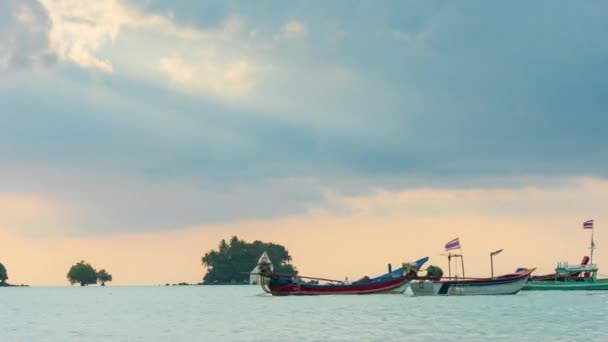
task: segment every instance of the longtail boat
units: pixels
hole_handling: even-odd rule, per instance
[[[402,267],[398,269],[374,278],[363,277],[363,279],[350,283],[346,281],[338,281],[329,279],[291,275],[280,274],[271,272],[265,268],[265,265],[259,265],[260,273],[262,277],[261,283],[263,290],[275,296],[298,295],[322,295],[355,294],[398,293],[403,293],[406,289],[410,281],[415,278],[418,270],[428,259],[428,256],[411,263],[403,263]],[[327,283],[322,284],[323,280]]]
[[[494,277],[493,272],[493,257],[503,251],[502,249],[490,252],[492,276],[489,278],[466,278],[464,272],[464,259],[459,238],[456,238],[447,242],[444,249],[450,253],[447,254],[449,275],[446,279],[443,276],[443,271],[437,266],[429,266],[426,270],[426,276],[420,277],[410,285],[414,296],[457,295],[500,295],[515,294],[519,292],[528,280],[531,274],[536,269],[518,269],[515,273]],[[462,277],[451,277],[451,264],[453,258],[457,270],[457,265],[456,260],[460,258],[461,264]],[[451,254],[454,249],[460,249],[460,254]]]
[[[512,274],[503,275],[489,278],[462,278],[438,280],[432,280],[422,279],[412,282],[410,286],[414,296],[456,295],[505,295],[516,294],[521,290],[528,280],[531,274],[536,269],[522,269]]]
[[[582,263],[579,265],[570,265],[563,262],[557,264],[554,274],[546,275],[537,277],[533,277],[524,285],[523,290],[608,290],[608,279],[600,279],[596,277],[599,270],[598,266],[594,264]],[[589,257],[585,257],[584,261],[589,259]]]
[[[593,235],[594,227],[593,228],[594,220],[588,220],[583,223],[583,229],[591,229],[591,241],[590,245],[591,257],[585,256],[580,265],[570,265],[564,261],[557,264],[554,274],[545,275],[531,278],[524,286],[522,290],[608,290],[608,279],[600,279],[597,277],[599,269],[597,265],[593,264],[593,254],[595,247]]]

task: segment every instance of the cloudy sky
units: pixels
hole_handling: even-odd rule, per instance
[[[64,285],[68,267],[82,258],[113,273],[116,284],[152,284],[201,280],[200,255],[235,233],[246,239],[272,240],[286,245],[302,273],[337,277],[381,273],[386,265],[430,254],[433,263],[448,267],[440,256],[444,242],[460,236],[471,275],[488,274],[488,252],[504,247],[497,270],[508,273],[518,266],[535,266],[547,273],[558,260],[578,261],[587,251],[589,232],[581,229],[582,220],[596,218],[597,260],[608,267],[608,216],[605,209],[608,202],[608,26],[606,1],[565,2],[407,1],[280,1],[40,0],[0,0],[0,260],[8,268],[10,281],[38,285]]]

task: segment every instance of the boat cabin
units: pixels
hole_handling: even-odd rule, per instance
[[[561,262],[557,264],[555,271],[555,280],[570,281],[582,281],[586,279],[593,281],[598,278],[597,277],[598,268],[597,265],[593,264],[569,265],[567,262]]]

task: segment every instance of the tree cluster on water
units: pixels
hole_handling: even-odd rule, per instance
[[[291,263],[292,259],[287,249],[282,245],[271,243],[267,243],[257,240],[251,243],[241,240],[235,235],[229,242],[223,239],[220,243],[217,250],[213,250],[205,254],[202,258],[202,264],[208,269],[203,279],[203,284],[245,284],[249,282],[250,272],[255,267],[260,256],[266,251],[274,266],[274,271],[277,273],[297,275],[297,270]]]
[[[105,269],[101,269],[100,271],[96,271],[91,265],[87,263],[83,260],[72,266],[67,274],[67,278],[71,285],[78,283],[83,286],[99,283],[103,286],[105,286],[105,283],[112,281],[112,275],[108,273]]]
[[[8,278],[8,273],[6,268],[1,262],[0,264],[0,287],[27,287],[30,285],[20,284],[22,285],[10,284],[7,282]]]
[[[0,286],[6,286],[7,284],[6,282],[8,279],[7,271],[5,267],[1,262],[0,265]]]

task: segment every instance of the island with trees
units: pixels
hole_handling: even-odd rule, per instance
[[[18,285],[10,284],[7,282],[8,278],[8,273],[6,268],[1,262],[0,265],[0,287],[27,287],[30,285],[23,285],[25,284]]]
[[[287,249],[282,245],[271,243],[267,243],[257,240],[251,243],[241,240],[237,236],[233,236],[228,243],[224,238],[220,243],[217,250],[213,250],[205,254],[202,258],[202,264],[208,269],[203,279],[203,284],[249,284],[249,273],[257,265],[258,258],[266,251],[274,266],[274,271],[278,273],[297,275],[297,270],[291,263],[292,259]]]
[[[107,282],[111,282],[112,280],[112,275],[108,273],[105,269],[101,269],[101,270],[97,272],[97,279],[100,283],[101,286],[105,286],[106,281]]]
[[[99,272],[95,270],[95,268],[88,263],[83,260],[77,263],[71,267],[67,275],[67,278],[71,285],[80,284],[80,286],[84,286],[96,284],[98,281],[104,287],[106,282],[112,282],[112,275],[108,273],[105,269],[100,270]]]
[[[7,271],[5,267],[1,262],[0,264],[0,286],[8,286],[7,282],[6,281],[8,280],[8,276]]]

